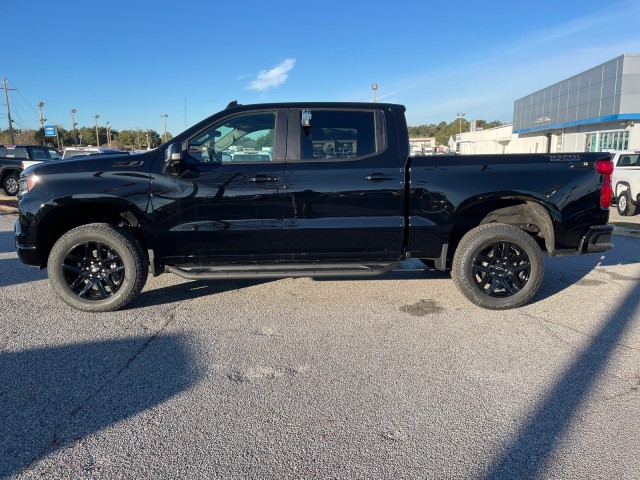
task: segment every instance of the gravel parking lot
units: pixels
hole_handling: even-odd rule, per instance
[[[141,297],[126,310],[104,314],[85,314],[62,305],[48,286],[46,273],[20,264],[13,249],[13,213],[0,213],[0,478],[427,478],[640,478],[640,238],[615,236],[615,249],[603,255],[547,259],[544,284],[530,305],[508,312],[485,311],[470,304],[455,290],[448,274],[419,271],[419,262],[404,262],[403,270],[372,280],[187,281],[168,274],[150,279]]]

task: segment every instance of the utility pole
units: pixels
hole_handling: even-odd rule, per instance
[[[46,119],[43,119],[42,109],[45,104],[43,103],[45,102],[39,101],[37,105],[39,109],[39,114],[41,127],[43,132],[43,137],[42,144],[44,145],[46,144],[45,139],[44,123]]]
[[[13,131],[11,115],[9,101],[7,92],[10,90],[16,90],[7,88],[6,83],[6,78],[3,74],[3,81],[2,79],[3,88],[5,95],[7,111],[9,126],[11,143],[13,144],[15,143],[14,138],[14,133]]]

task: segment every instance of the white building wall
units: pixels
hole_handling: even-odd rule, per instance
[[[491,129],[473,132],[468,132],[457,135],[451,148],[462,154],[491,154],[514,153],[544,153],[583,152],[587,151],[587,135],[611,132],[629,131],[628,149],[635,150],[640,150],[640,124],[616,121],[591,125],[583,125],[540,132],[535,132],[516,134],[512,134],[512,125],[506,125]]]
[[[508,124],[495,128],[473,132],[467,132],[456,136],[459,154],[492,154],[515,153],[543,153],[547,151],[547,137],[538,133],[518,135],[512,133],[512,125]]]

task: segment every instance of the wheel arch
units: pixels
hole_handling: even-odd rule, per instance
[[[7,167],[0,172],[0,188],[4,187],[5,180],[10,177],[14,177],[19,178],[21,170],[22,169],[18,168]]]
[[[539,243],[542,248],[551,254],[555,252],[555,232],[552,212],[544,205],[538,201],[531,199],[524,199],[514,198],[512,199],[491,199],[474,203],[460,210],[453,227],[450,239],[450,250],[449,255],[453,255],[456,248],[462,237],[469,231],[478,226],[493,223],[500,223],[515,226],[528,233]]]
[[[144,216],[141,211],[132,204],[124,203],[115,203],[103,200],[91,200],[71,204],[55,206],[55,208],[43,209],[36,216],[37,225],[36,240],[40,262],[42,266],[46,265],[49,254],[53,246],[63,234],[76,227],[92,223],[104,223],[125,228],[130,231],[139,242],[143,251],[147,251],[147,242],[141,228],[144,221]]]
[[[628,191],[629,193],[629,200],[634,204],[636,203],[636,199],[633,198],[631,192],[631,186],[629,182],[625,181],[618,181],[615,186],[615,188],[614,192],[616,197],[617,197],[624,191]],[[621,187],[623,188],[618,188]]]

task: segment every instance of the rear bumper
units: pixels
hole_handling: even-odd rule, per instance
[[[613,247],[611,240],[614,228],[614,225],[598,225],[589,227],[587,231],[581,236],[580,241],[578,245],[577,252],[581,254],[605,252]]]

